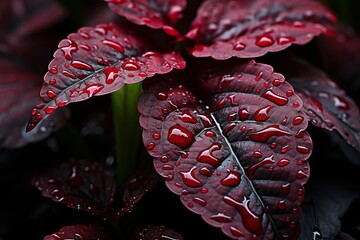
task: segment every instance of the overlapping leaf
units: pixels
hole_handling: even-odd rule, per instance
[[[40,75],[25,68],[20,64],[18,62],[12,61],[5,57],[0,59],[0,69],[1,73],[0,80],[0,148],[18,148],[32,142],[36,142],[46,138],[54,131],[63,125],[69,117],[68,109],[65,108],[60,111],[40,124],[38,128],[30,133],[26,133],[25,129],[28,119],[28,115],[35,103],[38,97],[38,90],[41,84],[41,75]]]
[[[70,239],[75,240],[81,240],[85,239],[90,240],[99,240],[97,239],[105,240],[109,240],[111,239],[109,234],[101,227],[97,225],[91,224],[93,225],[83,225],[67,226],[62,228],[57,232],[50,235],[45,236],[44,240],[66,240]]]
[[[182,12],[186,5],[186,0],[121,0],[123,1],[115,0],[104,0],[109,3],[109,7],[116,13],[127,18],[130,21],[136,24],[143,25],[156,29],[162,28],[167,34],[174,36],[179,36],[180,34],[173,26],[182,16]]]
[[[333,81],[329,75],[302,59],[298,58],[287,58],[287,64],[281,63],[276,66],[284,73],[288,80],[294,87],[297,93],[302,99],[304,103],[304,108],[309,118],[314,125],[320,128],[324,128],[331,131],[335,129],[347,142],[355,148],[360,151],[360,114],[359,109],[355,102],[348,96],[344,90],[337,86],[337,84]]]
[[[334,15],[317,1],[309,0],[282,0],[278,1],[266,0],[244,1],[224,0],[226,1],[206,0],[198,10],[196,19],[193,21],[191,29],[187,35],[190,38],[195,40],[196,45],[192,50],[192,54],[197,57],[206,57],[210,56],[216,59],[227,59],[233,56],[244,58],[249,58],[261,56],[269,52],[274,52],[283,50],[293,44],[298,44],[302,45],[307,43],[314,37],[323,33],[332,34],[330,29],[335,21]]]
[[[116,184],[113,175],[106,171],[103,166],[98,163],[81,160],[77,161],[73,161],[69,163],[65,163],[59,167],[53,170],[48,175],[38,176],[33,178],[32,184],[40,190],[43,196],[52,198],[54,201],[63,203],[72,208],[86,211],[103,216],[109,217],[113,216],[115,212],[112,207],[112,204],[116,188]]]
[[[49,69],[44,78],[44,82],[40,94],[41,100],[39,104],[33,109],[31,118],[27,128],[27,132],[31,130],[43,119],[55,111],[58,107],[62,107],[70,103],[84,100],[94,96],[106,94],[113,92],[121,88],[125,84],[129,84],[139,82],[148,77],[169,72],[174,68],[181,69],[185,67],[185,61],[175,52],[162,54],[146,50],[146,45],[141,41],[129,32],[110,23],[111,24],[101,24],[95,27],[83,27],[76,33],[70,34],[67,39],[62,40],[58,45],[59,49],[54,54],[54,58],[49,65]]]
[[[181,196],[182,203],[192,211],[201,215],[208,224],[221,228],[226,235],[234,239],[272,239],[278,238],[296,239],[299,233],[300,205],[304,196],[304,187],[310,172],[307,160],[313,147],[311,139],[305,130],[307,126],[307,116],[301,111],[302,102],[281,74],[274,73],[271,66],[250,61],[233,65],[216,63],[208,67],[209,71],[196,79],[178,80],[170,76],[160,78],[156,81],[144,82],[144,92],[140,98],[138,107],[141,114],[140,123],[143,128],[143,141],[147,150],[154,158],[154,165],[159,174],[165,178],[168,189]]]

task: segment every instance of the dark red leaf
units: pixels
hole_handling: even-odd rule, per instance
[[[62,6],[57,1],[49,0],[2,0],[0,3],[0,35],[4,34],[7,38],[13,42],[25,37],[36,32],[44,29],[64,19],[66,14]]]
[[[181,196],[182,203],[192,211],[201,215],[208,224],[221,228],[226,235],[235,239],[273,239],[277,237],[287,239],[297,239],[299,231],[300,205],[304,196],[304,186],[310,174],[309,165],[307,160],[312,150],[312,141],[307,132],[307,116],[301,111],[302,102],[281,74],[274,73],[271,66],[250,61],[235,65],[215,63],[207,66],[210,70],[197,79],[190,79],[180,82],[171,77],[161,78],[156,82],[152,81],[144,82],[144,92],[139,100],[140,123],[143,128],[143,141],[147,150],[154,158],[154,165],[159,174],[165,178],[168,189]],[[191,81],[191,87],[184,86]]]
[[[75,240],[100,240],[98,239],[105,240],[109,240],[111,239],[109,235],[102,227],[93,224],[91,225],[85,225],[67,226],[62,228],[57,232],[50,235],[45,236],[44,240],[70,240],[68,239]]]
[[[149,226],[145,228],[135,237],[135,239],[133,240],[170,240],[168,239],[175,240],[181,240],[183,239],[181,235],[173,230],[165,227],[163,226]]]
[[[338,24],[336,27],[336,36],[332,37],[326,36],[322,36],[317,39],[317,43],[320,54],[320,56],[323,66],[329,74],[335,78],[342,87],[346,86],[350,86],[351,82],[355,77],[360,75],[359,67],[360,65],[360,36],[351,26]]]
[[[42,80],[40,75],[25,68],[21,64],[2,58],[0,61],[0,72],[1,70],[0,80],[0,148],[18,148],[32,142],[36,142],[44,139],[64,124],[69,117],[69,111],[65,108],[44,121],[31,133],[26,133],[25,130],[28,119],[28,115],[36,101],[38,97],[38,93]]]
[[[162,74],[170,72],[174,68],[181,69],[185,67],[185,63],[181,56],[173,52],[162,54],[146,50],[146,45],[137,38],[127,31],[116,26],[115,24],[102,24],[95,27],[83,27],[76,33],[70,34],[67,39],[62,40],[59,44],[59,48],[54,54],[54,58],[49,65],[49,71],[45,74],[44,81],[40,94],[41,100],[39,104],[33,109],[31,118],[27,128],[27,132],[31,130],[43,119],[55,111],[58,107],[62,107],[72,102],[76,102],[85,100],[91,97],[110,93],[122,88],[124,84],[129,84],[139,82],[147,77],[151,77],[157,74]]]
[[[77,161],[72,161],[69,163],[65,163],[54,169],[49,173],[45,175],[36,177],[33,178],[32,184],[40,190],[43,196],[52,198],[54,201],[63,203],[72,208],[90,212],[94,214],[110,217],[116,213],[112,208],[112,204],[116,188],[114,176],[106,170],[103,166],[98,163],[81,160]]]
[[[180,36],[180,34],[173,26],[182,16],[182,12],[186,5],[186,0],[120,0],[104,0],[109,3],[109,7],[117,14],[125,17],[130,21],[136,24],[143,25],[156,29],[162,28],[166,33],[172,36]]]
[[[124,191],[122,201],[123,199],[124,206],[117,214],[118,217],[122,216],[124,213],[129,212],[133,209],[134,205],[141,200],[141,199],[145,194],[145,193],[149,191],[155,187],[159,181],[159,176],[154,173],[149,173],[144,171],[140,171],[130,178]]]
[[[243,1],[225,0],[226,1],[209,0],[205,0],[198,11],[196,19],[193,21],[191,29],[187,35],[189,39],[194,39],[196,44],[192,50],[192,54],[197,57],[206,57],[210,56],[216,59],[227,59],[234,56],[242,58],[249,58],[261,56],[269,52],[275,52],[283,50],[293,44],[303,45],[322,33],[328,34],[332,34],[331,29],[332,25],[335,21],[335,16],[326,8],[317,1],[311,0],[281,0],[277,1],[267,0]]]
[[[360,114],[359,109],[355,102],[349,97],[347,96],[345,91],[339,87],[337,85],[327,74],[304,60],[298,58],[286,59],[286,65],[282,60],[277,66],[285,75],[287,79],[294,87],[297,93],[302,99],[304,103],[304,109],[312,123],[319,128],[324,128],[331,131],[335,129],[347,142],[355,148],[360,151]]]

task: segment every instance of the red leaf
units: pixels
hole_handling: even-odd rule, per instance
[[[186,5],[186,0],[120,0],[104,0],[109,3],[109,7],[117,14],[125,17],[130,21],[136,24],[143,25],[156,29],[162,28],[166,33],[172,36],[180,36],[180,34],[173,26],[182,16],[182,12]]]
[[[304,196],[304,186],[310,174],[307,159],[311,153],[312,145],[311,138],[305,130],[307,126],[307,116],[301,111],[302,102],[281,74],[275,73],[270,66],[249,61],[232,66],[228,63],[210,65],[207,60],[208,72],[201,75],[200,79],[188,79],[180,83],[173,78],[161,78],[156,82],[144,82],[144,91],[139,100],[140,123],[143,128],[143,141],[147,150],[154,158],[154,165],[159,174],[165,178],[168,189],[181,196],[182,203],[192,211],[201,215],[208,224],[221,228],[226,235],[235,239],[273,239],[278,238],[297,239],[299,231],[300,205]],[[191,81],[191,86],[185,87]]]
[[[328,34],[332,34],[330,29],[335,21],[335,16],[317,1],[309,0],[286,0],[272,1],[268,0],[240,1],[227,0],[223,1],[211,0],[205,0],[199,9],[196,17],[188,34],[188,38],[194,39],[196,44],[191,53],[196,57],[206,57],[210,56],[216,59],[227,59],[234,56],[241,58],[249,58],[262,56],[268,52],[275,52],[283,50],[293,44],[297,44],[302,45],[307,43],[314,37],[323,33]]]
[[[165,227],[163,226],[149,226],[145,228],[144,228],[141,233],[138,234],[138,236],[136,236],[134,240],[170,240],[168,239],[175,240],[181,240],[183,239],[181,235],[173,230]]]
[[[69,163],[65,163],[58,167],[54,168],[51,172],[46,175],[35,177],[33,179],[32,184],[40,190],[43,196],[52,198],[54,201],[63,203],[72,208],[90,212],[101,216],[110,217],[116,213],[112,208],[112,204],[116,187],[115,179],[103,166],[98,163],[81,160],[82,161],[73,161]]]
[[[11,61],[8,59],[4,58],[0,60],[0,72],[1,70],[0,82],[0,148],[18,148],[32,142],[36,142],[44,139],[64,124],[69,117],[69,113],[68,109],[64,109],[43,122],[32,133],[25,133],[25,128],[27,123],[29,111],[30,111],[35,103],[38,96],[38,90],[41,83],[41,75],[33,72],[25,68],[20,64]]]
[[[282,60],[277,67],[286,75],[287,79],[294,87],[297,93],[302,99],[304,103],[304,109],[312,123],[319,128],[324,128],[331,131],[335,129],[347,142],[355,148],[360,151],[360,114],[359,109],[355,102],[349,97],[347,96],[345,91],[339,87],[337,85],[327,74],[304,60],[297,58],[288,58],[285,65]]]
[[[113,24],[102,24],[95,27],[83,27],[76,33],[70,34],[67,39],[62,40],[59,44],[59,48],[54,54],[54,58],[49,65],[49,71],[45,74],[44,81],[40,94],[41,102],[33,109],[31,118],[27,128],[27,132],[31,130],[43,119],[53,112],[59,107],[63,107],[71,102],[83,101],[91,97],[110,93],[122,88],[124,84],[129,84],[139,82],[147,77],[151,77],[157,74],[162,74],[170,72],[174,68],[181,69],[185,67],[185,63],[181,56],[175,53],[166,53],[162,54],[150,51],[145,51],[146,47],[143,43],[130,33],[120,28]]]
[[[62,228],[57,232],[50,235],[45,236],[44,240],[66,240],[70,239],[75,240],[84,240],[82,239],[91,240],[109,240],[111,239],[109,235],[102,227],[93,224],[91,225],[85,225],[67,226]]]

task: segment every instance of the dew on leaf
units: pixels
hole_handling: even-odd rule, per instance
[[[205,205],[206,207],[207,202],[203,199],[198,197],[194,197],[196,198],[193,198],[193,201],[198,204],[204,207]]]
[[[212,171],[208,168],[206,167],[202,167],[199,171],[199,173],[205,176],[211,177],[210,176],[212,175]]]
[[[76,75],[66,70],[63,70],[62,73],[64,76],[69,77],[73,79],[76,79]]]
[[[291,133],[284,130],[280,129],[278,125],[270,125],[261,130],[249,134],[251,140],[259,142],[266,142],[270,137],[275,136],[291,136]]]
[[[105,39],[101,42],[104,44],[120,52],[120,53],[124,53],[124,49],[125,50],[123,46],[116,42],[111,40]]]
[[[241,50],[245,49],[246,45],[242,43],[238,43],[234,45],[233,49],[237,51],[241,51]]]
[[[275,93],[271,90],[268,90],[261,96],[276,104],[280,106],[286,105],[288,103],[288,99],[285,97],[279,95]]]
[[[68,39],[65,41],[67,41],[69,45],[67,46],[60,47],[60,48],[64,54],[65,58],[65,59],[70,60],[73,58],[72,54],[78,50],[78,47],[76,43],[75,42]]]
[[[240,183],[241,179],[241,177],[239,173],[235,171],[230,171],[227,176],[223,179],[221,180],[221,184],[225,186],[231,187],[235,187],[236,186]]]
[[[90,65],[82,61],[76,60],[75,60],[71,62],[71,66],[75,67],[76,68],[85,70],[90,71],[94,71],[94,68]]]
[[[124,62],[121,66],[124,70],[131,71],[139,70],[140,68],[140,67],[137,63],[131,62]]]
[[[88,86],[83,89],[83,93],[85,93],[89,96],[87,97],[92,97],[103,89],[105,87],[101,84],[93,84]]]
[[[106,77],[105,82],[107,83],[105,84],[110,84],[114,82],[117,77],[119,77],[119,69],[117,69],[117,68],[113,66],[111,67],[106,68],[103,70]]]
[[[278,37],[277,39],[277,43],[280,45],[282,45],[294,42],[296,39],[292,37]]]
[[[250,179],[253,179],[254,177],[255,171],[259,169],[261,167],[267,164],[272,164],[276,161],[273,160],[273,156],[272,156],[265,158],[259,162],[253,165],[249,168],[248,167],[247,174]]]
[[[215,167],[219,166],[220,164],[221,163],[219,158],[212,156],[213,152],[218,150],[221,148],[221,144],[219,143],[213,143],[211,146],[206,149],[202,150],[199,154],[196,159],[200,162],[207,163]]]
[[[168,141],[174,144],[183,149],[185,149],[189,147],[195,140],[193,133],[189,130],[188,129],[177,124],[171,127],[170,128],[168,134]]]
[[[273,38],[269,34],[266,34],[258,36],[257,35],[255,43],[260,47],[267,47],[273,45],[275,42]]]
[[[195,176],[194,172],[196,168],[195,166],[188,171],[180,171],[179,174],[182,178],[183,181],[187,186],[192,187],[198,187],[202,186],[202,184]]]
[[[233,220],[233,218],[222,213],[218,213],[218,214],[210,216],[210,219],[214,220],[218,222],[225,223],[234,221]]]
[[[257,110],[254,114],[254,119],[257,121],[259,121],[263,122],[269,119],[269,115],[268,114],[269,112],[272,107],[273,106],[267,105],[269,106],[266,106]]]

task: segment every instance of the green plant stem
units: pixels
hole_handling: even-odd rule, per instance
[[[138,121],[139,119],[139,114],[137,107],[138,98],[141,92],[141,83],[126,85],[122,88],[111,95],[112,99],[112,106],[114,118],[115,144],[115,154],[117,170],[117,186],[120,193],[124,190],[127,181],[131,174],[133,174],[135,169],[137,158],[139,142],[141,141],[141,129]]]

